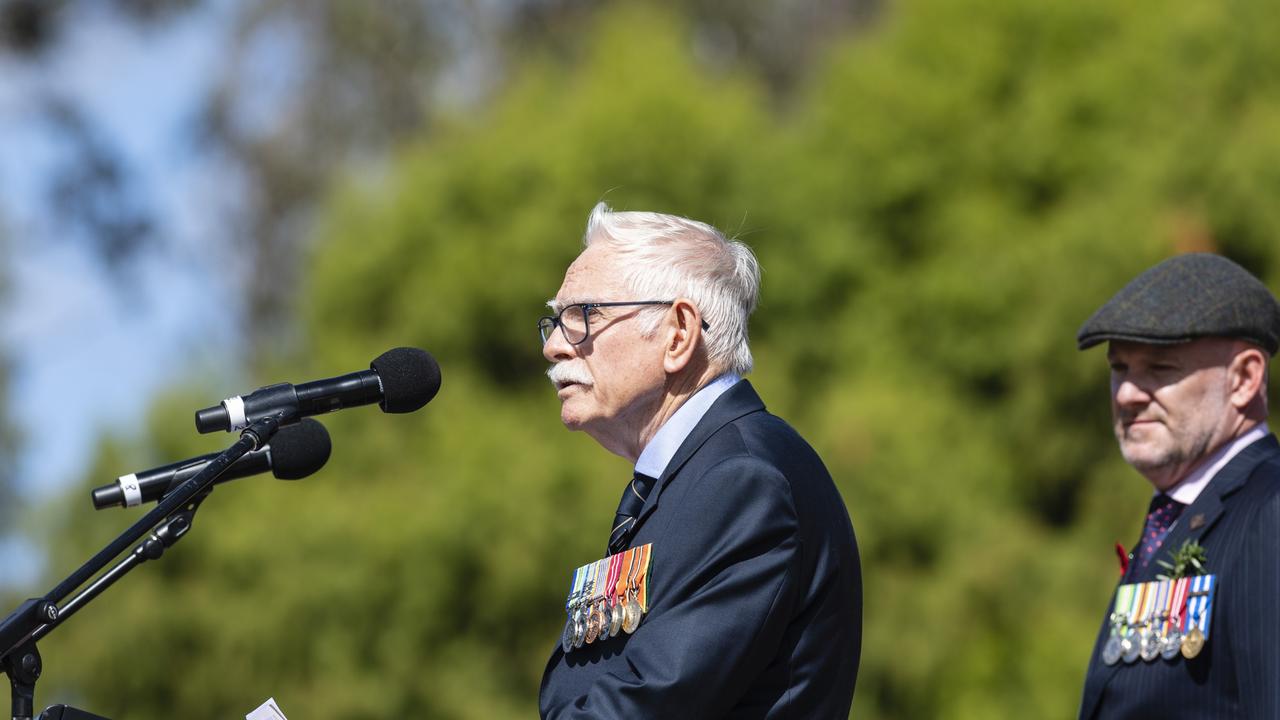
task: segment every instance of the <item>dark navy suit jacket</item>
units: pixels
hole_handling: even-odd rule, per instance
[[[650,610],[636,631],[582,647],[566,655],[557,645],[548,663],[539,695],[542,718],[568,719],[659,718],[791,718],[809,720],[848,717],[861,647],[861,576],[853,531],[844,503],[818,455],[789,425],[768,413],[750,384],[743,380],[717,399],[668,464],[640,513],[631,546],[652,543],[652,566],[648,586]]]
[[[1206,550],[1209,571],[1218,576],[1208,642],[1195,659],[1160,660],[1107,666],[1099,658],[1110,629],[1105,619],[1087,672],[1080,718],[1221,718],[1280,719],[1280,444],[1272,434],[1246,447],[1213,478],[1194,503],[1185,509],[1161,548],[1175,550],[1187,539],[1197,540]],[[1154,580],[1163,569],[1154,563],[1144,569],[1132,563],[1121,584]]]

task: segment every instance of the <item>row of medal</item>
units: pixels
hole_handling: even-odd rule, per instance
[[[582,646],[617,636],[619,632],[634,633],[648,609],[647,598],[648,576],[651,563],[651,544],[645,544],[580,567],[575,571],[571,588],[566,604],[567,621],[562,637],[562,648],[567,653]]]
[[[1214,575],[1196,576],[1123,585],[1117,589],[1114,608],[1110,616],[1111,633],[1103,649],[1102,658],[1107,665],[1114,665],[1121,661],[1132,664],[1139,658],[1152,663],[1158,656],[1170,661],[1179,654],[1188,659],[1196,658],[1208,640],[1213,596],[1216,585]]]

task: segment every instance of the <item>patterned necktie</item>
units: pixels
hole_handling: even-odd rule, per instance
[[[1172,526],[1186,506],[1163,493],[1159,493],[1152,499],[1143,532],[1139,556],[1142,567],[1146,567],[1151,563],[1167,536]]]
[[[620,552],[626,548],[637,517],[643,507],[645,501],[652,489],[656,479],[642,474],[636,473],[624,492],[618,506],[608,545],[608,553],[612,555]]]

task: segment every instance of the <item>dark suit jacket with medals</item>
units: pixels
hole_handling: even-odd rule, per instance
[[[652,564],[648,583],[649,611],[636,631],[583,646],[566,655],[557,645],[548,663],[539,695],[542,718],[666,718],[790,718],[816,720],[848,717],[861,647],[861,577],[853,530],[843,501],[818,455],[788,424],[769,413],[749,383],[742,380],[719,397],[685,440],[660,477],[638,517],[631,547],[652,543]]]
[[[1156,557],[1168,560],[1166,551],[1180,547],[1186,539],[1197,540],[1207,553],[1208,572],[1217,576],[1208,643],[1197,657],[1129,664],[1105,665],[1099,656],[1111,629],[1105,618],[1087,671],[1080,718],[1180,718],[1280,718],[1280,445],[1272,434],[1245,447],[1210,482],[1192,505],[1184,509]],[[1164,570],[1154,562],[1142,569],[1133,561],[1120,584],[1151,581]]]

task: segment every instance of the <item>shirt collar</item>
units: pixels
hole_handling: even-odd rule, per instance
[[[675,413],[665,422],[645,447],[636,462],[634,472],[655,478],[660,476],[681,445],[717,399],[726,391],[742,379],[735,372],[719,376],[697,391],[677,409]]]
[[[1247,446],[1269,434],[1268,426],[1264,422],[1229,443],[1225,444],[1204,462],[1192,473],[1167,493],[1173,499],[1186,505],[1192,504],[1217,473]]]

